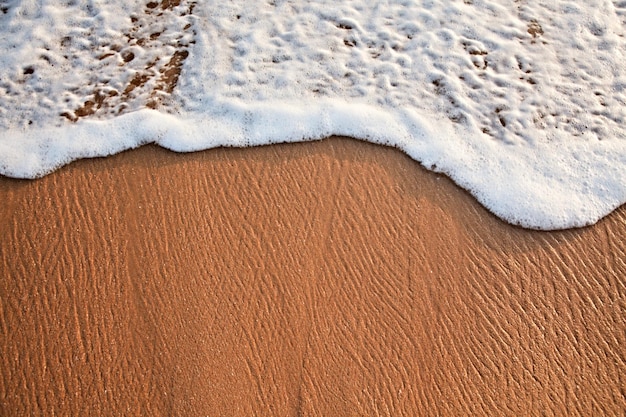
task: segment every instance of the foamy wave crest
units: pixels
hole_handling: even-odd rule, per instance
[[[531,228],[556,229],[592,224],[626,201],[626,75],[624,71],[626,3],[617,1],[591,0],[579,5],[569,1],[544,2],[533,0],[503,4],[494,0],[349,2],[272,0],[260,3],[166,0],[136,6],[119,1],[85,1],[16,0],[0,2],[0,44],[6,53],[0,56],[0,174],[34,179],[78,158],[103,156],[152,142],[176,151],[193,151],[219,146],[244,146],[319,139],[332,135],[344,135],[400,148],[428,168],[448,175],[494,213],[509,222]]]

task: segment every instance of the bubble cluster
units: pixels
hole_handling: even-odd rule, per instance
[[[249,146],[279,142],[311,140],[338,134],[398,147],[428,168],[447,174],[499,217],[526,227],[550,229],[590,225],[626,201],[626,73],[622,67],[626,57],[626,3],[622,1],[459,0],[317,1],[290,0],[230,1],[161,0],[136,3],[90,0],[15,0],[0,2],[0,103],[0,174],[34,178],[77,158],[106,155],[151,142],[179,151],[192,151],[219,146]]]

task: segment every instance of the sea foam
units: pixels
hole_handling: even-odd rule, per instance
[[[534,0],[511,2],[471,0],[443,1],[311,1],[221,2],[165,1],[134,5],[119,1],[89,1],[13,0],[0,3],[0,79],[0,174],[34,179],[78,158],[104,156],[152,142],[181,153],[221,146],[245,146],[320,139],[333,135],[343,135],[399,148],[427,168],[447,174],[495,214],[509,222],[531,228],[555,229],[590,225],[626,201],[626,104],[625,41],[626,2],[602,0],[545,2]]]

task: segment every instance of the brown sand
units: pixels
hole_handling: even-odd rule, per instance
[[[321,416],[369,415],[409,416],[514,415],[624,415],[626,408],[626,209],[622,207],[592,228],[552,233],[527,231],[503,224],[447,179],[424,170],[399,151],[337,137],[324,142],[245,149],[222,149],[180,156],[151,146],[105,159],[78,161],[36,182],[0,178],[0,416],[44,415]]]

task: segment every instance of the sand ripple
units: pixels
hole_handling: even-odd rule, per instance
[[[149,147],[98,161],[80,161],[35,182],[1,179],[0,240],[0,415],[8,415],[356,415],[619,415],[625,410],[626,340],[626,212],[624,206],[593,227],[549,234],[518,229],[500,222],[445,178],[426,172],[398,151],[337,138],[325,142],[238,150],[217,150],[180,156]]]

